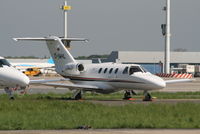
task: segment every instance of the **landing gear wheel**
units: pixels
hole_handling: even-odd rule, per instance
[[[14,97],[10,97],[10,100],[15,100],[15,98]]]
[[[151,94],[146,91],[144,91],[144,97],[143,101],[152,101],[152,96],[150,95]]]
[[[132,98],[132,92],[127,90],[126,90],[124,94],[124,98],[122,99],[126,100],[130,100],[128,99]]]
[[[136,92],[135,93],[132,89],[131,91],[132,95],[137,95]]]
[[[74,94],[74,99],[77,100],[81,100],[82,98],[82,92],[83,91],[79,90]]]
[[[4,89],[8,96],[9,96],[10,100],[14,100],[15,99],[13,94],[13,90],[11,88],[7,87]]]

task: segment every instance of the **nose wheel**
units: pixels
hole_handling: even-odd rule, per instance
[[[151,94],[146,91],[144,91],[144,97],[143,101],[152,101],[152,96],[150,95]]]
[[[10,100],[14,100],[15,99],[13,94],[13,90],[11,88],[7,87],[4,89],[7,94],[8,95]]]

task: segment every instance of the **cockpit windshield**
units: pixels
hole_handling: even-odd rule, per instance
[[[136,72],[143,72],[143,70],[139,67],[141,66],[131,66],[129,71],[129,75],[131,75]]]
[[[141,66],[141,67],[144,72],[148,72],[148,70]]]
[[[7,66],[11,67],[10,66],[12,65],[5,59],[0,59],[0,67]]]

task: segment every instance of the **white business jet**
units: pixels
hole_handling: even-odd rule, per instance
[[[25,40],[38,41],[46,41],[47,46],[52,57],[55,63],[56,72],[65,78],[68,78],[72,84],[50,83],[44,83],[44,85],[56,87],[63,87],[68,88],[72,90],[77,90],[74,94],[74,99],[82,99],[82,91],[94,91],[100,93],[106,94],[116,92],[121,90],[125,90],[124,99],[130,98],[132,90],[140,90],[144,91],[144,101],[148,101],[152,100],[152,96],[147,92],[153,90],[158,90],[166,87],[166,84],[173,83],[191,81],[190,79],[172,80],[165,81],[159,77],[154,75],[147,71],[139,65],[135,64],[126,64],[110,63],[88,64],[82,64],[77,62],[70,53],[63,43],[65,41],[69,42],[77,40],[73,38],[61,38],[54,36],[48,36],[50,37],[38,38],[14,38],[15,41]]]
[[[10,99],[14,99],[13,94],[12,94],[14,90],[18,90],[20,89],[25,90],[28,85],[30,81],[28,77],[20,71],[13,67],[11,65],[5,58],[1,57],[0,58],[0,88],[4,88],[5,92],[10,96]]]

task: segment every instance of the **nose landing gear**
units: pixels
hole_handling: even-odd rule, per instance
[[[151,94],[146,91],[144,91],[144,97],[143,101],[152,101],[152,96],[150,95]]]
[[[13,90],[11,88],[7,87],[4,89],[5,91],[8,95],[10,100],[14,100],[15,99],[13,94]]]

